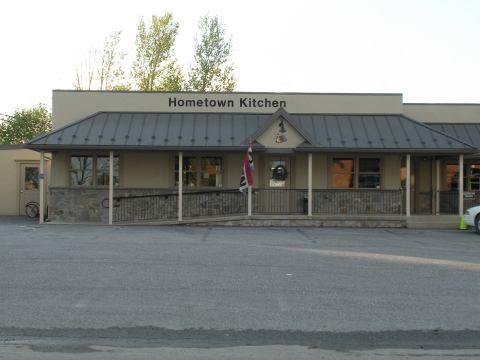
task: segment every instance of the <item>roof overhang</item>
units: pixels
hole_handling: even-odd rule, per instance
[[[284,109],[280,109],[273,114],[203,113],[167,113],[103,112],[97,113],[32,140],[24,147],[39,151],[80,150],[97,151],[193,151],[210,152],[214,151],[231,152],[244,151],[248,144],[280,117],[286,120],[303,138],[304,142],[295,147],[290,151],[303,152],[323,152],[410,153],[447,155],[464,154],[476,154],[480,150],[466,141],[401,115],[376,115],[288,114]],[[274,150],[254,141],[254,151],[278,152],[284,150]]]

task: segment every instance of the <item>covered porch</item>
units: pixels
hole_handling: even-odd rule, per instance
[[[281,109],[273,114],[225,114],[99,113],[34,140],[27,146],[40,152],[42,161],[44,151],[52,153],[52,179],[47,195],[49,219],[56,222],[90,222],[114,224],[143,223],[177,223],[208,222],[218,218],[310,221],[314,224],[334,218],[364,221],[387,219],[403,221],[413,215],[462,214],[468,204],[479,200],[479,194],[473,182],[465,183],[464,169],[476,169],[475,157],[464,158],[478,151],[473,146],[403,116],[357,115],[292,115]],[[238,185],[245,152],[249,143],[253,143],[254,165],[254,185],[245,195],[239,192]]]

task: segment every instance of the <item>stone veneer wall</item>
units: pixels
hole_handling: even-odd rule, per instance
[[[48,215],[50,221],[64,223],[82,223],[86,222],[97,223],[108,223],[108,188],[57,187],[50,187],[50,193]],[[146,195],[173,192],[169,189],[132,189],[116,188],[114,192],[115,197],[134,195]]]
[[[368,214],[375,215],[388,214],[403,214],[403,192],[399,190],[313,190],[313,214]],[[108,223],[108,188],[50,188],[49,217],[51,221],[63,223],[87,222],[98,223]],[[133,189],[115,188],[114,198],[120,197],[151,195],[163,195],[156,197],[117,199],[114,205],[114,222],[129,222],[155,220],[173,220],[177,219],[178,201],[178,196],[175,189]],[[224,189],[215,191],[202,191],[198,193],[184,193],[183,202],[183,217],[188,218],[212,216],[245,215],[247,211],[247,198],[237,191]],[[253,214],[306,214],[306,190],[255,189],[253,199]]]
[[[404,213],[403,198],[403,190],[351,189],[345,190],[335,189],[330,190],[313,190],[313,214],[362,214],[383,215],[387,214],[392,215],[398,215]]]

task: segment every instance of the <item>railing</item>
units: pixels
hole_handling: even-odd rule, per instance
[[[114,222],[131,222],[151,220],[161,220],[176,219],[178,215],[178,194],[151,194],[147,195],[129,195],[118,197],[114,197],[113,202],[114,209],[113,213],[114,217],[113,218]]]
[[[252,203],[252,213],[257,214],[307,214],[308,211],[307,206],[307,200],[308,191],[304,189],[270,189],[272,188],[262,189],[258,188],[253,190]]]
[[[247,214],[247,196],[239,192],[238,188],[230,190],[213,191],[195,192],[183,193],[183,217],[187,218],[191,217],[212,216],[239,215],[243,215]]]
[[[439,209],[441,214],[458,214],[458,203],[459,205],[458,196],[458,190],[453,190],[451,191],[439,191]],[[469,208],[480,204],[480,191],[473,191],[471,192],[465,191],[463,200],[464,206],[463,205],[464,210]]]
[[[162,194],[130,195],[114,197],[114,222],[130,222],[156,220],[174,220],[178,218],[178,193],[164,193]],[[191,217],[212,216],[239,215],[243,215],[247,213],[247,197],[237,190],[227,190],[187,192],[183,193],[183,217],[187,218]],[[105,199],[108,207],[108,199]]]
[[[312,214],[403,214],[403,190],[332,189],[313,189],[312,194]],[[171,193],[132,195],[114,197],[114,222],[131,222],[155,220],[175,220],[178,216],[178,193]],[[239,215],[247,215],[247,196],[236,189],[225,189],[221,190],[184,192],[183,197],[182,216],[187,219],[197,217]],[[252,214],[308,214],[308,191],[304,189],[261,189],[257,188],[253,190],[252,203]]]
[[[312,192],[312,214],[402,214],[403,210],[403,194],[402,190],[335,189],[314,189]],[[253,194],[253,214],[308,214],[308,191],[305,189],[254,189]]]

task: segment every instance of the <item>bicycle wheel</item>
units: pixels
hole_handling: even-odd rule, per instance
[[[39,216],[39,204],[35,202],[30,202],[26,204],[25,208],[25,212],[27,216],[31,218],[35,218]]]

